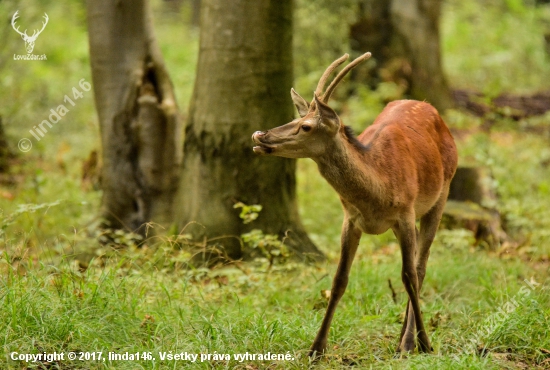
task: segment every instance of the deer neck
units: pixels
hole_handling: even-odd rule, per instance
[[[363,199],[375,198],[379,192],[380,186],[380,179],[375,168],[373,168],[372,163],[369,159],[370,154],[367,148],[362,147],[360,143],[356,142],[348,137],[344,133],[339,132],[327,147],[323,155],[312,159],[317,163],[321,174],[338,193],[342,198],[351,201],[360,195]]]

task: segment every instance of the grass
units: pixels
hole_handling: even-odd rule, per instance
[[[177,365],[172,361],[160,361],[158,352],[220,353],[289,353],[296,359],[285,363],[249,361],[240,365],[235,361],[207,361],[192,365],[197,368],[244,368],[248,366],[283,368],[309,368],[306,351],[322,319],[323,301],[318,292],[329,287],[335,261],[319,268],[285,264],[269,272],[249,264],[206,272],[177,270],[177,252],[165,252],[170,258],[161,264],[151,257],[152,250],[140,251],[131,248],[126,252],[95,259],[85,271],[79,271],[68,252],[66,260],[50,264],[48,260],[36,261],[29,255],[16,262],[17,253],[5,254],[2,261],[3,276],[1,294],[0,330],[4,334],[2,344],[6,353],[14,351],[25,353],[84,351],[151,352],[158,361],[120,362],[61,362],[67,368],[171,368]],[[416,355],[408,359],[392,359],[400,327],[400,315],[406,303],[406,296],[400,282],[398,246],[392,243],[378,250],[361,249],[352,272],[349,287],[338,311],[331,333],[329,356],[316,366],[321,369],[353,364],[361,368],[501,368],[508,363],[525,363],[532,367],[546,358],[540,350],[550,346],[548,281],[544,270],[535,270],[518,259],[499,259],[485,252],[438,240],[434,247],[423,295],[424,312],[436,354],[431,356]],[[486,358],[460,352],[477,333],[486,331],[485,318],[496,312],[526,284],[521,281],[532,277],[540,284],[525,301],[488,335],[479,337],[489,353]],[[397,292],[397,302],[393,302],[387,279],[392,280]],[[18,368],[17,363],[0,360],[0,366]]]
[[[129,245],[125,248],[100,247],[93,232],[101,193],[81,188],[81,164],[91,150],[98,148],[98,127],[90,92],[29,152],[16,158],[12,168],[13,182],[0,185],[0,340],[5,355],[0,357],[1,369],[48,368],[46,363],[27,364],[9,359],[9,353],[81,352],[151,353],[157,360],[117,361],[62,361],[50,368],[73,369],[142,369],[209,368],[245,369],[276,368],[473,369],[548,368],[550,344],[549,242],[550,219],[546,208],[550,201],[550,152],[548,148],[548,116],[515,122],[499,117],[489,133],[479,129],[483,121],[457,111],[448,111],[444,117],[456,134],[461,164],[489,166],[499,198],[498,206],[514,242],[494,252],[473,246],[472,235],[464,230],[441,230],[434,243],[421,302],[435,352],[432,356],[415,354],[407,358],[393,358],[407,297],[400,282],[400,251],[392,234],[364,236],[351,274],[349,287],[339,306],[330,334],[328,355],[314,367],[305,356],[321,321],[326,303],[320,292],[330,288],[338,257],[342,212],[337,195],[320,176],[313,161],[299,160],[298,185],[301,217],[313,240],[326,252],[330,260],[321,265],[278,264],[269,270],[264,262],[239,263],[216,269],[183,269],[188,254],[167,238],[137,249],[126,235],[118,236]],[[541,25],[534,21],[543,10],[510,0],[506,8],[487,0],[489,11],[480,13],[476,1],[446,1],[443,19],[443,39],[445,67],[453,86],[481,88],[486,92],[531,91],[542,88],[548,68],[538,38]],[[1,113],[12,143],[16,143],[72,90],[81,78],[91,81],[88,64],[84,13],[80,3],[72,2],[60,7],[49,1],[37,6],[33,1],[1,1],[0,12],[7,20],[14,9],[24,9],[29,19],[39,20],[45,10],[51,22],[36,43],[57,68],[47,68],[39,63],[0,62],[0,68],[13,68],[0,74]],[[155,3],[157,35],[175,86],[181,111],[186,112],[192,86],[197,50],[197,31],[180,27],[187,15],[163,15],[159,3]],[[343,119],[359,130],[367,125],[382,106],[376,94],[360,93],[349,102]],[[232,358],[190,362],[161,360],[158,352],[229,354]],[[289,353],[290,361],[235,360],[234,353]],[[21,41],[6,23],[0,29],[6,42],[1,46],[8,56],[22,48]],[[327,49],[339,55],[345,30],[321,32]],[[297,54],[297,70],[317,68],[302,53]],[[299,15],[309,8],[297,9],[299,28],[320,23]],[[313,47],[310,36],[305,35],[298,45]],[[496,63],[492,55],[506,55],[505,62]],[[532,291],[524,280],[541,284]],[[310,86],[308,74],[297,83]],[[395,289],[395,302],[388,281]]]

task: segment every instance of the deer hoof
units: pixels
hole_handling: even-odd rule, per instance
[[[430,344],[426,345],[420,341],[419,342],[419,352],[425,353],[429,353],[433,352],[433,348]]]
[[[406,338],[406,335],[399,344],[397,349],[396,350],[397,353],[409,353],[414,351],[415,347],[414,337],[412,340]]]
[[[325,353],[326,349],[326,344],[324,345],[322,345],[314,343],[310,349],[309,353],[308,354],[309,357],[315,360],[318,359]]]

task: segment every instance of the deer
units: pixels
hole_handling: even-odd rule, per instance
[[[44,21],[40,30],[34,30],[33,34],[30,36],[27,35],[26,30],[20,33],[18,25],[16,28],[16,20],[19,16],[18,15],[18,11],[16,11],[12,18],[11,24],[13,29],[19,34],[20,34],[25,43],[26,50],[29,55],[33,51],[37,37],[40,35],[45,28],[47,24],[49,19],[47,14],[45,12],[44,17],[45,21]]]
[[[343,68],[322,93],[329,77],[350,55],[345,54],[330,65],[322,75],[314,92],[313,100],[309,103],[292,88],[290,93],[300,117],[281,126],[265,131],[257,131],[252,135],[254,154],[292,158],[310,158],[316,162],[320,173],[339,195],[344,214],[341,236],[340,260],[333,279],[330,298],[322,324],[309,350],[309,356],[317,359],[326,352],[330,326],[337,306],[347,287],[350,270],[362,233],[377,235],[392,229],[400,246],[402,265],[401,276],[408,298],[404,319],[396,354],[415,351],[428,353],[433,351],[422,317],[419,296],[426,273],[430,249],[440,222],[449,191],[450,184],[457,168],[457,151],[453,136],[436,109],[430,103],[414,100],[398,100],[388,103],[372,124],[356,137],[349,126],[344,125],[338,115],[328,104],[330,97],[341,80],[355,67],[370,57],[372,53],[365,53]],[[420,220],[418,229],[415,223]]]

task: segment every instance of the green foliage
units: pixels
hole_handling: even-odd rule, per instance
[[[262,205],[247,205],[241,202],[237,202],[234,206],[233,208],[241,208],[241,212],[240,212],[239,216],[243,221],[244,224],[247,224],[257,219],[259,215],[259,213],[262,209]]]
[[[519,0],[496,1],[490,0],[479,1],[469,0],[451,0],[443,2],[442,21],[442,52],[445,72],[449,78],[451,86],[472,89],[494,97],[503,92],[523,93],[548,87],[547,82],[550,78],[550,61],[544,46],[544,29],[543,16],[545,11],[544,7],[536,7],[533,3]]]
[[[241,238],[245,246],[249,250],[245,250],[245,255],[264,258],[269,262],[269,267],[271,267],[276,261],[285,262],[290,255],[288,248],[284,245],[284,240],[279,240],[278,235],[269,234],[265,234],[262,230],[254,229],[249,232],[241,234]],[[250,223],[258,218],[259,213],[262,209],[262,205],[247,205],[241,202],[237,202],[234,206],[234,208],[241,208],[241,212],[239,216],[243,221],[244,225]]]
[[[259,251],[261,255],[269,261],[269,266],[273,265],[276,260],[283,261],[290,256],[290,254],[283,241],[281,241],[277,235],[265,234],[262,230],[254,229],[249,232],[242,234],[241,237],[246,246],[254,250]]]

